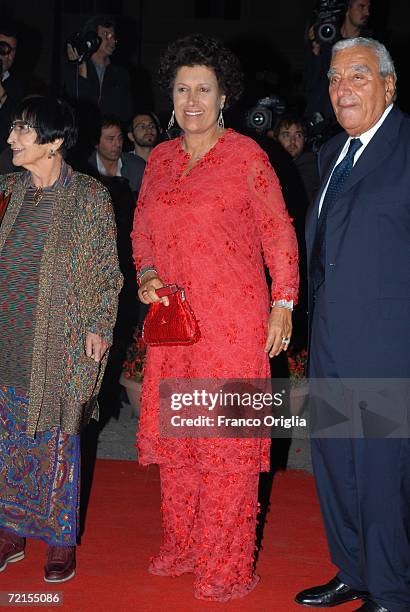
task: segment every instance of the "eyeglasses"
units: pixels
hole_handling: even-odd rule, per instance
[[[139,123],[134,125],[134,129],[153,130],[151,131],[156,130],[156,125],[152,123],[147,124],[141,123]]]
[[[17,133],[24,134],[28,134],[31,129],[35,129],[39,127],[39,126],[31,124],[27,121],[18,119],[19,120],[14,120],[10,125],[9,132],[12,132],[14,129]]]

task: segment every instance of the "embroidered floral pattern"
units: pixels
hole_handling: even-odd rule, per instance
[[[140,195],[132,236],[137,269],[154,264],[164,283],[176,283],[184,288],[201,327],[202,339],[191,347],[148,348],[145,367],[139,440],[139,459],[142,464],[153,462],[180,467],[195,464],[204,469],[224,467],[242,470],[268,470],[268,441],[250,440],[169,440],[159,438],[158,423],[158,386],[160,378],[186,377],[209,378],[262,378],[270,376],[268,360],[263,350],[266,337],[269,303],[263,261],[267,263],[273,280],[272,299],[296,299],[298,283],[297,249],[295,235],[285,207],[278,180],[264,152],[250,139],[229,130],[222,139],[185,175],[189,157],[184,153],[180,138],[158,145],[149,159]]]
[[[201,340],[192,346],[148,347],[144,372],[138,442],[140,464],[159,463],[161,468],[164,544],[158,557],[152,560],[151,571],[158,574],[177,575],[186,571],[195,572],[195,597],[223,602],[244,595],[254,587],[258,580],[253,571],[258,472],[269,470],[269,439],[169,439],[161,437],[159,429],[159,382],[167,378],[270,378],[269,362],[264,349],[269,311],[269,297],[265,278],[264,259],[273,278],[272,297],[296,300],[298,283],[297,249],[295,235],[283,201],[279,183],[265,155],[254,141],[229,130],[191,170],[187,171],[189,157],[183,152],[180,139],[158,145],[149,158],[139,199],[132,236],[136,268],[154,265],[163,283],[176,283],[184,289],[201,328]]]
[[[254,555],[255,525],[257,509],[258,474],[219,474],[206,472],[202,473],[188,469],[161,468],[161,481],[164,540],[159,555],[151,559],[150,572],[157,575],[178,576],[187,572],[195,573],[194,594],[198,599],[213,600],[223,602],[246,595],[257,584],[259,577],[254,574]]]
[[[78,509],[79,436],[63,434],[57,429],[37,433],[35,438],[26,434],[26,428],[28,400],[18,395],[13,388],[0,387],[0,526],[23,536],[44,539],[49,545],[75,545],[78,531]]]

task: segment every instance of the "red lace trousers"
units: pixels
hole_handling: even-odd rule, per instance
[[[255,534],[258,505],[257,501],[259,473],[227,473],[203,472],[190,468],[170,468],[160,467],[163,525],[163,545],[158,556],[151,560],[149,571],[156,575],[178,576],[186,572],[193,572],[195,577],[194,594],[197,598],[224,602],[247,594],[257,583],[259,579],[254,573]]]

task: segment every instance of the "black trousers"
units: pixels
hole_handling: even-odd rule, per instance
[[[369,591],[374,601],[392,612],[410,612],[410,439],[354,438],[322,438],[312,438],[312,458],[318,493],[332,562],[338,567],[338,577],[352,588]],[[309,373],[311,378],[338,378],[337,371],[332,355],[327,326],[325,286],[321,287],[316,298],[313,311]]]

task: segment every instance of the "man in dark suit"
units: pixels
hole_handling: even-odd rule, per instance
[[[309,372],[311,379],[322,379],[329,386],[340,390],[337,411],[330,400],[315,406],[312,457],[320,502],[332,561],[340,571],[326,584],[308,589],[295,596],[298,604],[315,607],[328,607],[363,598],[362,612],[410,612],[410,444],[408,429],[410,357],[410,119],[394,106],[396,76],[391,58],[384,46],[370,39],[356,38],[340,41],[334,46],[329,74],[329,91],[336,118],[345,131],[325,144],[318,156],[322,185],[317,198],[308,213],[306,234],[309,269],[310,355]],[[360,384],[350,386],[349,379],[356,379]]]

